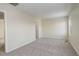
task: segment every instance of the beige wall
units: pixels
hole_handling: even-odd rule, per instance
[[[0,19],[0,38],[4,38],[4,20],[2,19]]]
[[[0,4],[0,11],[4,11],[5,15],[5,48],[6,50],[4,51],[9,52],[24,45],[29,43],[35,40],[35,25],[33,21],[33,17],[29,15],[28,15],[25,13],[21,11],[15,7],[9,4]]]
[[[79,5],[75,7],[72,11],[69,18],[70,24],[69,22],[70,26],[69,24],[70,28],[68,29],[70,29],[69,36],[69,40],[72,45],[78,54],[79,54]]]
[[[66,25],[66,20],[68,19],[64,18],[58,18],[56,19],[46,19],[42,20],[42,37],[47,38],[65,38],[66,36],[66,30],[67,32]]]

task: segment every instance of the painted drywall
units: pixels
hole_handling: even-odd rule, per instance
[[[76,51],[78,54],[79,56],[79,3],[72,11],[70,15],[69,20],[69,22],[70,20],[69,25],[70,23],[69,28],[70,26],[69,31],[69,40],[73,47]]]
[[[9,4],[0,4],[0,11],[3,11],[5,14],[5,51],[8,52],[9,52],[24,45],[29,43],[35,40],[35,25],[33,19],[33,17],[29,15],[28,15],[25,13],[21,11],[15,7]]]
[[[4,38],[4,20],[2,19],[0,19],[0,38]]]
[[[67,21],[66,17],[64,17],[62,18],[50,19],[46,19],[42,20],[42,37],[47,38],[66,38],[66,30],[67,32],[66,25],[66,19]]]
[[[35,19],[35,24],[36,28],[35,26],[36,32],[36,38],[39,39],[42,37],[42,31],[41,20],[42,19],[39,18]]]

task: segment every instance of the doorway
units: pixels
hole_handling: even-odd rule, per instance
[[[4,12],[0,12],[0,54],[4,52],[5,52],[5,37],[4,32],[5,34],[4,27],[5,27],[4,24]]]
[[[35,24],[35,27],[36,39],[39,39],[39,35],[38,28],[37,24]]]

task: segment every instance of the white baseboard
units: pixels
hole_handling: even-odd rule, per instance
[[[79,53],[78,48],[77,50],[73,43],[69,40],[69,42],[72,46],[74,50],[75,50],[78,55],[79,55]]]
[[[45,36],[40,38],[46,38],[51,39],[49,38],[54,39],[52,38],[61,39],[65,39],[67,37],[59,36],[55,36],[49,37]]]
[[[21,45],[12,49],[6,50],[5,53],[8,53],[21,47],[25,45],[29,44],[34,41],[37,39],[27,42],[29,43],[24,43]]]

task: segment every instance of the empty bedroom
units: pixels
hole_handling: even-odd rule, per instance
[[[79,8],[79,4],[71,3],[2,3],[4,4],[0,4],[0,10],[4,12],[0,12],[0,49],[3,49],[1,50],[0,51],[0,55],[3,56],[78,56],[79,52],[79,47],[78,49],[79,41],[77,38],[79,38],[78,34],[78,30],[76,29],[79,29],[78,25],[79,25],[78,21],[79,17],[79,11],[78,13]],[[3,50],[4,52],[1,51]]]

